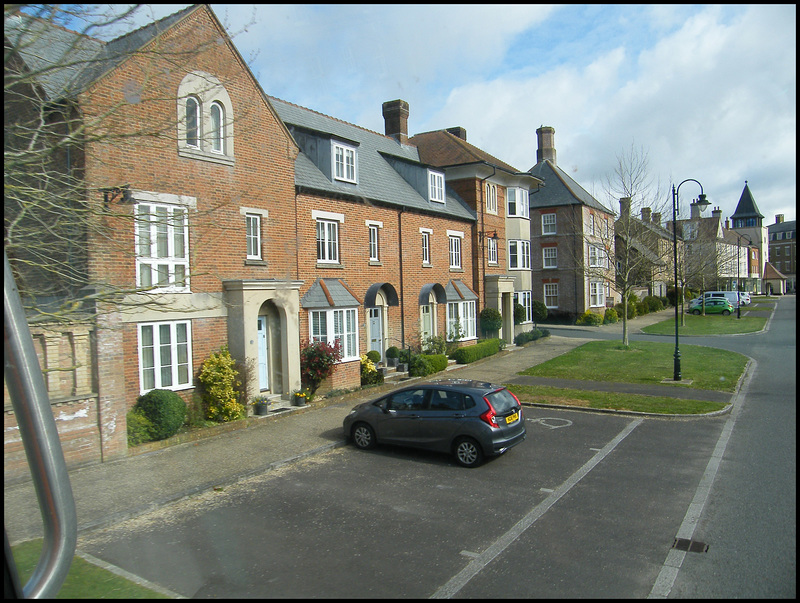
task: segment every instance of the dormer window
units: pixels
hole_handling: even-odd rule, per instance
[[[430,170],[428,170],[429,180],[429,200],[441,203],[445,203],[445,193],[444,174]]]
[[[352,183],[357,183],[357,148],[336,141],[332,141],[332,149],[333,169],[334,179]]]

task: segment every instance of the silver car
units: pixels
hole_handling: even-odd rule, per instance
[[[420,448],[452,454],[457,463],[465,467],[476,467],[485,457],[498,455],[525,440],[526,432],[520,401],[505,387],[485,382],[469,380],[448,379],[417,384],[393,391],[371,402],[361,404],[353,408],[343,421],[344,434],[358,449],[369,449],[379,444],[390,444]]]

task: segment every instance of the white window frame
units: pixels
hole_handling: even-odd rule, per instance
[[[525,309],[526,316],[523,322],[526,323],[533,322],[532,315],[532,291],[528,290],[524,290],[522,291],[516,291],[514,294],[515,303],[522,305]]]
[[[545,283],[543,291],[544,293],[544,300],[545,306],[549,309],[558,309],[558,295],[559,297],[558,283]]]
[[[225,110],[223,105],[219,101],[215,101],[210,104],[209,113],[209,121],[210,125],[209,132],[209,137],[210,151],[214,153],[225,155]],[[215,124],[215,110],[217,118]]]
[[[496,238],[488,237],[487,240],[487,262],[490,264],[498,264],[498,242]]]
[[[431,240],[432,230],[428,229],[424,229],[420,228],[421,240],[422,264],[427,266],[431,265],[430,242]]]
[[[380,261],[379,254],[379,227],[373,224],[369,224],[368,227],[369,253],[369,260],[376,262]]]
[[[360,359],[359,350],[358,315],[358,308],[337,308],[325,310],[314,310],[309,312],[309,337],[311,341],[321,341],[333,346],[337,340],[341,341],[342,358],[341,362],[350,361]]]
[[[558,267],[557,248],[558,247],[553,246],[549,247],[542,247],[543,257],[543,269],[554,269]]]
[[[605,294],[603,281],[590,281],[590,307],[605,307]]]
[[[526,240],[509,240],[509,269],[520,270],[531,268],[530,241]]]
[[[218,78],[209,73],[197,70],[186,74],[179,84],[177,92],[178,118],[177,126],[178,144],[178,156],[185,158],[211,162],[231,166],[235,165],[234,150],[234,140],[233,105],[229,94]],[[189,97],[197,103],[196,123],[196,137],[189,127],[191,120],[187,119],[187,104]],[[212,109],[217,106],[219,122],[213,124]]]
[[[497,185],[493,183],[487,182],[486,185],[486,211],[487,213],[496,215],[498,213],[497,196]]]
[[[455,323],[458,322],[463,336],[456,341],[464,341],[477,338],[475,304],[474,300],[454,302],[447,302],[447,331],[446,336],[448,340],[452,341],[451,336],[454,332]]]
[[[547,213],[542,213],[542,235],[553,235],[557,234],[557,214],[554,212]]]
[[[506,198],[507,217],[512,217],[529,218],[529,191],[520,187],[507,187]]]
[[[332,149],[331,147],[332,175],[335,180],[357,184],[358,180],[357,151],[356,147],[333,140],[331,141]]]
[[[461,232],[447,231],[449,244],[449,267],[452,269],[462,269],[462,241],[464,234]]]
[[[602,248],[594,245],[588,245],[588,258],[590,267],[596,267],[605,268],[605,259]]]
[[[186,122],[185,131],[185,143],[187,147],[196,148],[200,148],[201,132],[201,119],[200,102],[195,96],[188,96],[185,100],[185,118]],[[194,105],[194,110],[191,112],[189,104],[191,101]],[[194,120],[194,123],[190,128],[191,118]]]
[[[330,212],[317,210],[312,210],[312,218],[315,222],[316,234],[316,245],[317,263],[322,264],[339,264],[339,229],[339,225],[344,222],[344,214]],[[322,226],[324,231],[322,240],[323,246],[320,245],[320,228]]]
[[[428,172],[428,186],[429,200],[433,202],[445,203],[445,177],[443,173],[434,171],[429,169]]]
[[[245,213],[246,229],[246,258],[253,260],[262,260],[261,250],[262,248],[261,241],[261,214]]]
[[[137,324],[138,341],[137,346],[139,365],[139,375],[140,393],[144,394],[153,389],[166,389],[175,391],[192,388],[192,340],[190,320],[142,323]],[[150,332],[152,345],[144,345],[146,331]],[[167,329],[169,342],[165,341],[163,328]],[[169,364],[161,364],[166,355],[169,359]],[[178,337],[182,330],[184,340],[180,341]],[[146,372],[152,372],[151,376],[147,376]],[[146,361],[149,366],[145,366]]]
[[[136,288],[144,289],[149,293],[172,292],[189,292],[189,242],[188,207],[141,200],[134,204],[134,240],[136,259]],[[143,208],[147,208],[146,217],[142,213]],[[180,219],[180,225],[175,221]]]

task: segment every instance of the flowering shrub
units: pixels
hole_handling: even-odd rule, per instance
[[[203,387],[203,399],[208,419],[220,422],[226,422],[246,417],[246,411],[243,405],[238,402],[238,388],[242,386],[235,363],[226,346],[223,346],[218,353],[213,353],[204,361],[198,378]]]
[[[384,382],[383,373],[377,370],[373,361],[366,355],[362,353],[361,358],[361,385],[379,384]]]
[[[341,342],[337,339],[333,345],[321,341],[305,342],[301,345],[300,358],[301,381],[308,393],[312,396],[320,386],[321,382],[332,374],[342,357]]]

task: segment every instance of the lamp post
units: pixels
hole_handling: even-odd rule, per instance
[[[737,309],[737,319],[741,319],[740,309],[741,305],[740,284],[740,248],[741,238],[745,238],[751,246],[753,244],[751,239],[747,235],[736,233],[737,235]],[[747,252],[748,264],[748,275],[749,273],[749,248]]]
[[[677,241],[677,222],[678,196],[680,187],[685,183],[691,181],[697,183],[700,187],[701,192],[698,199],[699,204],[704,205],[708,205],[703,189],[702,185],[699,181],[692,179],[686,179],[680,183],[677,187],[673,184],[672,192],[673,208],[673,231],[674,271],[675,293],[675,344],[673,381],[681,381],[681,372],[679,342],[679,318],[678,295],[678,264]]]

